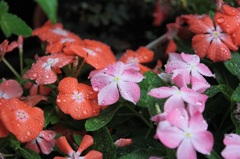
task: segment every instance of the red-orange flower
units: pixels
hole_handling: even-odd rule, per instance
[[[111,64],[115,63],[116,61],[116,59],[114,55],[109,46],[101,42],[93,40],[85,39],[83,43],[82,44],[76,43],[70,46],[70,48],[73,52],[81,57],[83,57],[87,63],[91,65],[95,68],[98,69],[102,69],[106,67]]]
[[[214,62],[218,62],[225,61],[229,60],[231,57],[231,52],[230,50],[236,51],[238,49],[233,43],[231,38],[228,34],[223,32],[219,26],[214,27],[214,24],[210,17],[206,15],[198,18],[195,18],[191,21],[190,26],[190,30],[197,35],[194,36],[192,40],[192,46],[196,53],[200,58],[202,58],[206,56]]]
[[[240,11],[236,8],[234,8],[226,4],[224,4],[220,6],[222,7],[218,9],[220,9],[220,10],[216,12],[214,19],[219,26],[226,32],[231,35],[233,42],[236,46],[240,46]]]
[[[56,144],[62,152],[68,155],[70,157],[54,157],[54,159],[63,159],[71,157],[69,158],[73,159],[81,158],[88,159],[102,159],[103,157],[101,152],[94,150],[89,151],[85,156],[81,157],[80,156],[84,150],[85,150],[92,145],[93,145],[93,138],[89,135],[85,135],[82,140],[81,144],[79,146],[77,151],[74,151],[69,144],[65,136],[59,137],[61,138],[56,139]]]
[[[0,119],[5,128],[9,131],[16,136],[17,139],[21,142],[26,142],[30,141],[34,139],[38,136],[44,125],[44,116],[43,112],[40,108],[36,107],[32,107],[23,102],[16,98],[14,98],[3,102],[1,106],[0,117]]]
[[[51,54],[53,55],[45,56],[44,56],[38,59],[37,63],[32,66],[30,70],[27,71],[25,77],[31,79],[31,80],[35,80],[38,85],[50,84],[54,83],[57,79],[57,77],[56,73],[61,73],[61,72],[60,68],[72,62],[73,58],[73,56],[67,56],[63,54]]]
[[[152,51],[145,47],[141,47],[136,51],[128,50],[123,54],[119,60],[120,61],[122,61],[124,63],[133,63],[137,64],[140,68],[141,73],[144,73],[150,70],[148,67],[142,65],[141,63],[146,63],[152,61],[153,59],[154,54],[153,51]]]
[[[10,52],[17,47],[18,47],[18,43],[15,41],[14,41],[9,44],[9,41],[8,40],[4,40],[0,45],[0,59],[5,57],[3,56],[8,52]]]
[[[32,34],[37,36],[43,41],[47,41],[48,43],[46,48],[46,52],[49,53],[61,53],[65,47],[69,47],[69,44],[72,43],[82,43],[82,42],[81,38],[77,35],[64,29],[63,28],[62,24],[59,23],[52,25],[50,21],[48,21],[41,27],[34,30]],[[70,54],[68,51],[68,55]]]
[[[77,78],[67,77],[63,79],[60,82],[58,87],[59,93],[57,97],[57,104],[61,110],[65,113],[70,115],[75,119],[77,120],[84,119],[94,116],[98,115],[100,110],[100,106],[98,105],[96,100],[97,96],[97,93],[92,90],[92,87],[82,83],[78,83]]]

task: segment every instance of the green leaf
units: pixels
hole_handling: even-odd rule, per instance
[[[240,123],[236,118],[233,113],[232,115],[231,113],[231,119],[236,129],[236,133],[240,135]],[[236,113],[236,115],[237,115],[237,114]]]
[[[238,86],[234,91],[231,97],[231,100],[235,102],[240,102],[240,86]]]
[[[116,154],[116,148],[109,133],[109,130],[105,127],[102,128],[95,132],[93,132],[94,144],[91,148],[92,149],[97,150],[101,152],[102,152],[103,156],[104,159],[114,159]]]
[[[118,159],[146,159],[152,156],[161,157],[163,157],[161,153],[159,152],[162,152],[158,149],[152,148],[149,148],[145,149],[139,149],[131,153],[121,157]]]
[[[221,155],[220,157],[219,155],[216,151],[212,150],[210,155],[206,155],[207,158],[210,159],[222,159]]]
[[[74,141],[75,141],[77,145],[80,145],[81,142],[83,137],[82,136],[77,134],[73,134]]]
[[[3,1],[0,1],[0,18],[3,14],[7,13],[9,8],[7,3]]]
[[[6,37],[8,37],[12,34],[20,35],[25,36],[30,36],[32,32],[32,29],[21,19],[15,15],[14,14],[6,13],[0,17],[0,24],[1,28],[3,31]]]
[[[147,94],[149,93],[151,89],[156,88],[167,85],[160,77],[153,72],[149,71],[144,74],[145,78],[139,83],[139,86],[141,91],[141,95],[140,99],[137,104],[137,106],[146,107],[150,110],[151,116],[155,115],[159,113],[157,109],[159,106],[164,104],[164,100],[162,99],[158,99],[153,97]]]
[[[56,0],[36,0],[36,1],[42,8],[50,21],[54,24],[57,22],[57,15],[58,1]]]
[[[49,106],[49,107],[44,108],[44,127],[47,127],[49,123],[50,124],[51,122],[51,124],[55,124],[60,120],[59,116],[57,116],[54,112],[55,108],[53,106]]]
[[[232,91],[231,87],[228,86],[223,84],[219,84],[221,85],[218,85],[219,90],[226,96],[228,100],[231,100],[231,97],[233,93],[233,89]]]
[[[212,98],[214,96],[218,93],[220,92],[220,91],[217,85],[212,85],[211,87],[207,89],[204,93],[205,94],[209,97],[207,98]]]
[[[103,127],[108,123],[110,122],[113,117],[115,113],[120,107],[121,106],[119,106],[115,104],[115,105],[108,106],[107,108],[100,112],[102,113],[98,114],[100,115],[86,120],[85,127],[87,132],[88,131],[94,131],[98,130]]]
[[[18,149],[21,155],[26,159],[41,159],[41,157],[35,152],[34,151],[27,148],[20,148]]]
[[[240,78],[240,54],[238,53],[232,53],[232,58],[229,60],[225,62],[224,63],[225,67],[234,75],[238,77],[239,80]]]

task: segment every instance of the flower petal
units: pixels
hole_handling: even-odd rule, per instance
[[[156,98],[166,98],[170,96],[171,96],[178,91],[180,90],[175,86],[172,86],[171,88],[163,86],[164,87],[162,87],[151,89],[149,93],[147,94]]]
[[[93,90],[97,92],[109,84],[114,81],[114,77],[109,75],[102,72],[98,72],[100,73],[97,73],[94,75],[93,76],[90,81],[91,81],[91,84],[93,88]]]
[[[135,70],[131,69],[128,69],[124,71],[120,78],[121,78],[121,80],[134,82],[136,83],[141,82],[144,78],[144,76],[142,74]]]
[[[224,158],[225,159],[239,159],[240,157],[239,149],[240,147],[239,145],[228,145],[230,146],[226,146],[221,153],[221,154]]]
[[[117,83],[115,82],[113,82],[111,83],[100,90],[98,94],[98,104],[101,105],[110,105],[116,102],[117,102],[117,101],[119,98],[119,93],[117,87]]]
[[[195,151],[190,139],[184,139],[180,145],[177,150],[177,158],[180,159],[197,159],[196,151]]]
[[[93,145],[94,142],[92,136],[88,135],[85,135],[82,140],[80,145],[78,149],[78,151],[80,154],[85,150],[92,145]]]
[[[73,153],[74,152],[70,145],[69,144],[65,136],[62,136],[57,139],[56,140],[56,144],[62,152],[69,155]]]
[[[98,151],[94,150],[92,150],[88,152],[83,158],[84,159],[102,159],[103,157],[102,153]]]
[[[68,77],[66,77],[62,79],[59,83],[58,87],[58,91],[62,93],[73,93],[74,90],[77,90],[78,86],[78,82],[76,78]]]
[[[140,98],[140,90],[139,86],[135,83],[133,82],[129,82],[119,81],[118,84],[119,90],[121,95],[124,99],[129,101],[135,104],[137,103]]]
[[[209,49],[211,39],[212,39],[210,34],[198,34],[194,36],[192,40],[192,46],[198,56],[201,58],[205,57],[207,55],[208,47]]]

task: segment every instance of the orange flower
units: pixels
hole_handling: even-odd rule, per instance
[[[48,21],[41,27],[34,30],[32,34],[37,36],[43,41],[47,41],[48,43],[46,48],[46,52],[49,53],[61,53],[65,47],[69,47],[69,43],[82,43],[82,41],[80,37],[75,34],[64,29],[63,28],[62,24],[59,23],[52,25],[50,21]],[[69,53],[68,54],[69,56]]]
[[[218,9],[220,10],[216,12],[214,19],[217,24],[226,32],[231,35],[233,42],[236,46],[240,46],[240,20],[239,22],[240,11],[236,8],[234,8],[226,4],[223,4],[219,6],[221,6],[222,7]]]
[[[79,158],[90,159],[102,159],[103,157],[101,152],[94,150],[89,151],[85,156],[81,157],[80,156],[84,150],[85,150],[92,145],[93,145],[93,138],[89,135],[85,135],[82,140],[81,144],[79,146],[77,151],[74,151],[69,144],[65,136],[61,136],[60,138],[56,139],[56,144],[62,152],[68,155],[69,157],[54,157],[54,159],[62,159],[69,158],[75,159]]]
[[[17,47],[18,47],[18,43],[15,41],[14,41],[9,44],[8,45],[9,41],[8,40],[4,40],[0,45],[0,59],[5,57],[3,56],[8,52],[10,52]]]
[[[79,83],[78,82],[76,78],[68,77],[64,78],[60,82],[58,87],[59,93],[57,97],[57,104],[62,111],[66,114],[67,114],[71,115],[74,119],[79,120],[88,118],[99,114],[100,108],[100,107],[97,103],[96,99],[97,97],[97,93],[95,93],[92,89],[92,87],[85,84]]]
[[[106,67],[111,64],[112,64],[116,62],[116,59],[114,55],[109,46],[101,42],[93,40],[85,39],[83,43],[82,44],[76,43],[72,44],[70,47],[71,50],[76,54],[85,59],[86,62],[91,65],[95,68],[98,69],[102,69]]]
[[[233,43],[231,38],[228,34],[223,32],[219,26],[214,27],[214,23],[208,15],[204,15],[206,16],[199,17],[192,20],[190,24],[190,29],[193,33],[197,34],[193,37],[192,42],[192,46],[196,53],[200,58],[202,58],[206,56],[214,62],[220,62],[228,60],[231,58],[231,54],[230,50],[236,51],[238,49]]]
[[[154,54],[153,51],[152,51],[145,47],[141,47],[135,52],[131,50],[128,50],[123,54],[119,60],[120,61],[124,62],[125,63],[136,63],[140,68],[141,73],[144,73],[150,70],[149,68],[140,64],[141,63],[146,63],[152,61],[153,59]]]
[[[39,134],[43,128],[44,124],[44,116],[43,112],[40,108],[36,107],[32,107],[21,101],[16,98],[14,98],[7,101],[5,101],[1,107],[0,118],[2,123],[8,131],[15,135],[17,139],[21,142],[27,142],[32,140],[36,138]]]

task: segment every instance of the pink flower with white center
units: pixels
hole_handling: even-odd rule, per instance
[[[56,132],[55,131],[47,130],[42,130],[37,138],[33,140],[26,143],[26,148],[28,148],[36,152],[37,153],[43,152],[42,153],[47,155],[51,153],[55,145],[55,139],[54,139],[56,135]]]
[[[180,159],[195,159],[197,158],[196,151],[197,151],[203,154],[209,155],[212,149],[213,145],[213,136],[207,129],[208,126],[201,113],[196,113],[192,116],[189,119],[189,117],[186,110],[184,109],[175,109],[167,114],[166,119],[167,122],[169,122],[169,126],[162,127],[158,127],[157,131],[157,135],[156,135],[161,142],[166,146],[169,148],[177,148],[178,146],[177,153],[177,158]]]
[[[98,101],[99,105],[110,105],[116,102],[119,98],[119,92],[124,99],[136,104],[140,98],[140,89],[138,85],[135,83],[141,82],[144,77],[141,73],[139,73],[140,68],[135,64],[125,64],[121,62],[117,62],[117,63],[110,65],[104,69],[92,71],[89,76],[91,79],[91,84],[93,88],[94,91],[99,92],[98,95]]]
[[[206,95],[198,93],[191,89],[187,87],[183,87],[179,90],[180,89],[175,86],[170,87],[163,87],[155,88],[151,90],[151,91],[147,94],[156,98],[165,98],[169,97],[166,101],[164,105],[164,112],[169,112],[177,108],[183,108],[185,107],[184,102],[191,105],[192,106],[197,107],[194,109],[199,109],[203,106],[205,106],[205,103],[208,97]]]
[[[0,85],[0,98],[10,99],[15,98],[20,98],[22,96],[23,90],[21,86],[17,81],[13,80],[7,80],[3,79],[3,81]]]
[[[221,153],[221,154],[224,158],[225,159],[239,159],[240,157],[240,136],[236,134],[230,133],[232,134],[227,134],[224,139],[223,141],[225,146],[226,146]]]
[[[211,77],[215,77],[214,76],[208,67],[204,64],[200,63],[200,59],[199,56],[182,53],[181,54],[175,53],[170,53],[169,55],[169,59],[166,65],[165,64],[165,69],[166,73],[171,73],[173,74],[172,79],[175,83],[176,80],[179,80],[179,78],[175,78],[180,74],[184,78],[180,79],[183,80],[182,83],[190,84],[191,80],[191,77],[194,77],[202,81],[206,81],[204,77],[203,76]]]
[[[28,78],[32,80],[35,80],[38,85],[50,84],[54,83],[57,79],[57,73],[61,73],[61,72],[60,68],[72,62],[73,60],[73,56],[67,56],[63,54],[53,54],[51,55],[42,57],[38,59],[37,63],[33,65],[31,69],[26,72],[25,77],[26,78]]]

